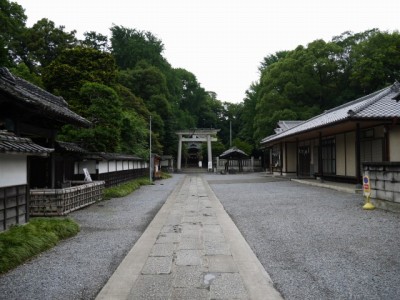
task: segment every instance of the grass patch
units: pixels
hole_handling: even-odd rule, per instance
[[[168,179],[172,177],[172,175],[168,173],[162,172],[161,173],[161,179]]]
[[[32,218],[29,223],[22,225],[17,225],[2,233],[0,233],[0,274],[8,271],[44,251],[53,247],[61,240],[76,235],[79,231],[79,225],[70,218]]]
[[[119,185],[114,187],[106,188],[103,193],[103,198],[106,200],[110,200],[108,199],[122,197],[128,195],[143,185],[150,185],[151,183],[149,179],[150,178],[142,177]]]

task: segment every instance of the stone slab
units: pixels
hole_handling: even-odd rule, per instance
[[[151,251],[150,256],[171,256],[172,258],[175,248],[176,248],[176,244],[172,243],[160,243],[158,244],[154,244],[154,245]]]
[[[203,245],[200,239],[201,238],[195,238],[195,236],[192,237],[194,238],[188,237],[190,238],[182,237],[181,241],[178,246],[178,250],[201,250],[203,249]]]
[[[156,243],[178,243],[180,240],[180,234],[178,233],[172,232],[174,233],[170,233],[166,232],[168,233],[160,233],[156,241]]]
[[[149,256],[142,270],[141,274],[146,275],[152,275],[167,274],[171,273],[172,261],[172,256],[156,257]]]
[[[217,276],[210,286],[210,299],[249,299],[243,282],[239,273],[222,273]]]
[[[130,292],[128,299],[139,299],[143,300],[164,299],[168,299],[172,291],[172,285],[173,277],[170,275],[142,275],[137,279]]]
[[[199,250],[178,250],[176,253],[176,265],[185,266],[201,265],[202,263],[201,255]]]
[[[184,288],[191,287],[195,287],[199,288],[202,287],[203,272],[201,267],[199,266],[176,266],[175,280],[173,284],[174,287]]]
[[[174,288],[172,293],[171,300],[201,300],[210,299],[209,296],[209,291],[205,289],[195,288]]]
[[[209,272],[220,273],[232,273],[239,272],[239,270],[231,255],[214,255],[212,256],[206,256],[208,267]]]
[[[204,251],[205,255],[210,255],[208,256],[217,255],[231,255],[230,248],[229,244],[225,242],[213,241],[204,241]]]

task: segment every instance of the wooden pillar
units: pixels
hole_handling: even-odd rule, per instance
[[[50,178],[51,176],[50,182],[51,188],[55,189],[55,184],[56,166],[56,161],[55,157],[56,155],[54,150],[51,154],[50,152]],[[55,149],[55,135],[56,135],[55,131],[52,131],[52,135],[50,139],[50,148]]]
[[[356,125],[356,176],[357,184],[361,184],[361,147],[360,136],[361,138],[360,131],[360,125],[358,122]]]
[[[179,137],[178,146],[178,150],[177,167],[177,168],[178,173],[181,169],[181,164],[182,148],[182,136],[180,133]]]
[[[322,181],[323,173],[323,166],[322,149],[322,134],[323,133],[319,132],[319,145],[318,150],[319,148],[318,157],[318,172],[320,175]]]
[[[296,140],[296,176],[299,177],[299,142],[297,137]]]
[[[389,148],[390,150],[389,130],[390,130],[389,126],[385,125],[384,128],[384,143],[383,148],[384,146],[383,153],[383,161],[390,161],[390,153]]]
[[[282,141],[280,144],[280,174],[282,177],[283,173],[283,150]]]
[[[212,172],[212,154],[211,141],[211,137],[208,133],[207,138],[207,142],[208,162],[208,166],[207,167],[209,172],[211,170]]]

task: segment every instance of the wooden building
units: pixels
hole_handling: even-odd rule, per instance
[[[6,230],[12,225],[25,223],[29,217],[29,203],[28,158],[34,156],[47,157],[53,150],[35,144],[30,139],[17,137],[12,133],[5,131],[0,131],[0,232]]]
[[[400,161],[400,103],[394,100],[400,98],[400,83],[396,82],[394,84],[376,92],[324,112],[308,120],[295,123],[285,121],[278,124],[279,128],[274,135],[265,137],[261,142],[262,147],[268,152],[270,171],[276,174],[300,177],[315,177],[327,180],[341,181],[361,184],[363,169],[362,162],[389,162]]]
[[[35,143],[43,147],[54,149],[57,131],[65,124],[69,124],[86,127],[92,125],[89,121],[78,115],[69,109],[67,103],[62,97],[58,97],[18,77],[11,74],[7,68],[0,68],[0,128],[14,133],[17,137],[28,137]],[[40,188],[55,188],[57,182],[62,182],[62,178],[56,178],[56,155],[53,151],[47,158],[29,157],[29,170],[30,186]]]
[[[11,74],[7,68],[0,68],[0,130],[2,130],[1,138],[0,179],[0,212],[3,225],[0,230],[6,230],[10,224],[22,224],[29,218],[30,192],[31,188],[55,188],[57,182],[62,183],[64,174],[57,173],[55,146],[55,140],[57,132],[63,125],[68,124],[79,126],[91,126],[90,122],[70,110],[65,100],[50,93],[18,77]]]

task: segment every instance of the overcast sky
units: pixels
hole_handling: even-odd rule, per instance
[[[345,31],[359,32],[374,28],[391,31],[399,29],[400,0],[361,1],[351,0],[278,0],[274,1],[260,0],[116,0],[109,1],[99,0],[70,0],[66,1],[48,0],[12,0],[20,4],[28,17],[27,26],[31,26],[38,20],[45,17],[55,22],[56,26],[64,25],[68,31],[76,30],[80,39],[85,31],[95,31],[111,37],[109,29],[113,24],[151,32],[163,41],[165,47],[164,56],[174,68],[183,68],[195,74],[198,80],[206,90],[216,92],[220,101],[241,102],[251,83],[259,79],[258,68],[264,57],[281,50],[292,50],[298,45],[306,45],[316,39],[323,39],[327,41]]]

